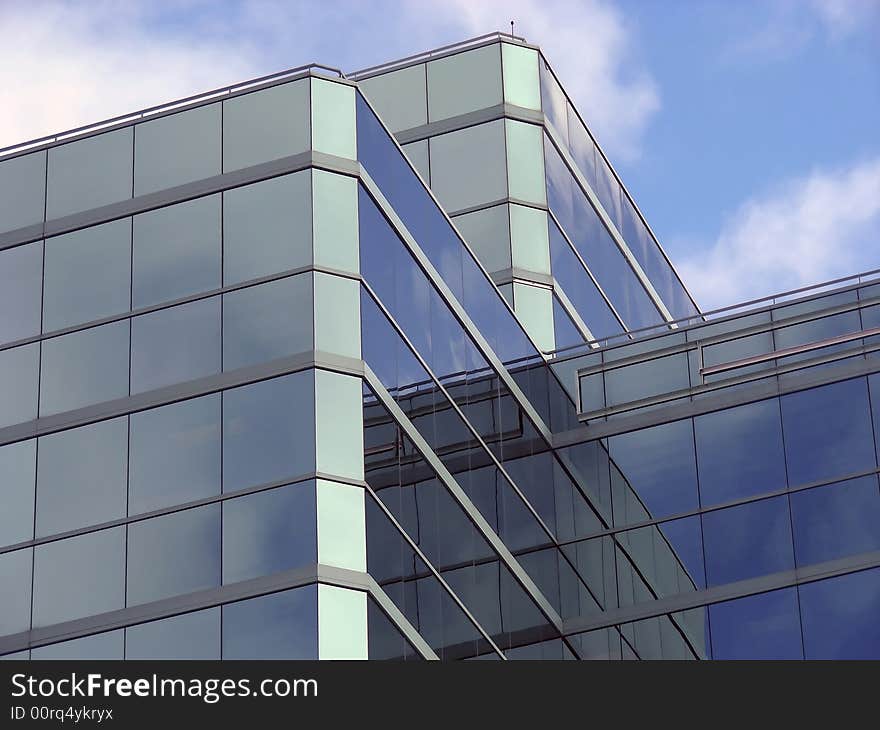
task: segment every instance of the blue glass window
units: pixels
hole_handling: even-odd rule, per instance
[[[797,590],[793,587],[712,605],[709,609],[712,655],[713,659],[803,659]]]
[[[222,608],[223,618],[222,659],[318,659],[317,590],[315,585],[304,587],[225,605]]]
[[[708,586],[719,585],[794,568],[794,562],[788,500],[787,495],[703,514],[704,543]]]
[[[792,486],[846,475],[875,467],[875,451],[866,379],[859,378],[786,395],[781,398],[784,433],[789,482]]]

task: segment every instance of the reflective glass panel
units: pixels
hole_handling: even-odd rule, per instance
[[[42,151],[16,157],[0,162],[0,230],[7,231],[39,223],[44,220],[44,210],[46,178],[46,151]]]
[[[0,343],[10,342],[40,333],[43,253],[43,244],[39,242],[0,251]]]
[[[222,606],[223,618],[222,655],[224,659],[318,659],[317,588],[313,585],[229,604]]]
[[[33,521],[36,454],[36,439],[10,444],[0,447],[0,503],[4,507],[0,511],[0,545],[9,545],[31,539],[33,535]]]
[[[712,653],[713,659],[803,659],[797,588],[787,588],[780,590],[748,597],[709,606]]]
[[[28,630],[30,626],[32,563],[33,550],[29,548],[8,553],[0,554],[0,585],[3,596],[3,609],[0,613],[0,635],[12,634]]]
[[[125,629],[126,659],[152,659],[161,660],[196,659],[214,660],[220,658],[220,606],[128,627]]]

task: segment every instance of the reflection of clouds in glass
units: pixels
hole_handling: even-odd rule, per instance
[[[304,587],[229,604],[223,606],[223,659],[317,659],[318,648],[317,603],[317,589],[316,584]]]

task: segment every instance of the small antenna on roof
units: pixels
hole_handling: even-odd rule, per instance
[[[511,20],[510,23],[511,28],[511,32],[510,33],[511,37],[514,37],[514,20]]]

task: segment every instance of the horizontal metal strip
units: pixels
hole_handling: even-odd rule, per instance
[[[859,360],[842,364],[830,371],[826,370],[810,371],[791,376],[781,383],[775,378],[764,378],[745,387],[721,390],[693,400],[682,400],[671,403],[662,408],[654,408],[621,415],[609,421],[593,421],[580,428],[554,434],[553,448],[562,448],[589,441],[724,409],[760,400],[877,372],[880,368],[880,358],[873,360]]]
[[[506,103],[497,105],[440,120],[394,133],[396,140],[402,145],[431,138],[475,126],[506,118],[536,125],[544,125],[545,120],[542,112]]]
[[[794,346],[777,350],[764,354],[741,359],[713,366],[704,367],[700,369],[700,373],[705,376],[736,369],[750,365],[787,357],[793,355],[808,352],[837,344],[840,344],[880,334],[880,327],[877,327],[821,340],[802,345]]]
[[[151,313],[233,292],[311,272],[318,272],[362,282],[362,277],[358,274],[320,265],[314,264],[300,267],[193,294],[152,305],[132,309],[126,312],[108,316],[6,343],[0,345],[0,352],[22,346],[46,340]]]
[[[612,627],[701,607],[770,591],[848,574],[880,566],[880,550],[861,554],[802,568],[799,568],[683,594],[613,610],[592,616],[575,618],[565,621],[563,634],[567,636],[593,630]]]
[[[226,491],[201,499],[181,503],[143,513],[139,513],[116,519],[84,526],[73,530],[43,536],[11,545],[0,547],[0,554],[8,553],[102,530],[135,523],[212,504],[218,504],[232,499],[319,479],[362,487],[366,487],[366,482],[323,472],[314,471],[307,473],[232,491]]]
[[[305,152],[199,180],[70,215],[0,234],[0,250],[130,216],[287,174],[314,167],[350,176],[357,176],[359,167],[356,161],[310,150]]]
[[[549,213],[549,209],[546,204],[542,204],[529,201],[525,201],[518,198],[506,196],[492,201],[471,206],[453,211],[448,214],[454,223],[456,218],[472,213],[481,211],[507,204],[513,204],[531,208]]]
[[[150,391],[48,416],[44,416],[28,422],[0,428],[0,446],[164,405],[275,377],[313,368],[317,368],[362,377],[364,372],[362,361],[321,351],[308,351],[267,362],[188,381]]]

